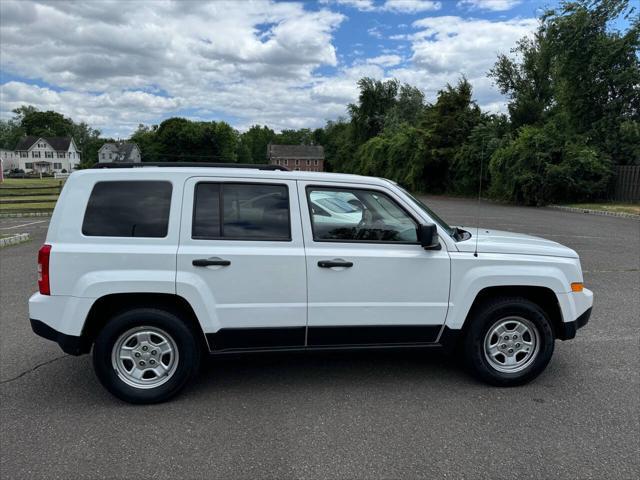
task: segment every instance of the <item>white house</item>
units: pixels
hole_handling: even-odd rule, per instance
[[[119,142],[115,143],[105,143],[98,151],[98,163],[115,162],[122,162],[141,163],[141,153],[137,144],[130,142]]]
[[[12,150],[0,149],[0,159],[1,167],[3,171],[18,168],[18,159],[19,157],[17,153]]]
[[[81,160],[81,154],[72,137],[47,137],[27,136],[20,140],[14,151],[14,162],[12,168],[18,168],[24,170],[25,172],[60,173],[64,171],[70,172],[77,168]]]

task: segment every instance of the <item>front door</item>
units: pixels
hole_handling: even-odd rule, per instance
[[[306,271],[296,181],[254,180],[247,181],[218,177],[200,177],[186,180],[177,263],[176,292],[196,306],[198,318],[206,324],[204,327],[210,349],[217,351],[244,349],[294,348],[304,346],[306,319]]]
[[[392,191],[382,187],[371,188],[345,184],[341,186],[324,185],[320,182],[298,182],[305,240],[308,284],[308,323],[307,346],[421,344],[435,342],[444,323],[448,304],[450,272],[449,257],[445,246],[440,250],[423,250],[417,239],[417,221],[410,212],[410,207]]]

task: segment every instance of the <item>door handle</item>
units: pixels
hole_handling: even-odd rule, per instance
[[[341,267],[349,268],[353,266],[353,262],[346,261],[342,260],[320,260],[322,261],[318,261],[318,266],[322,268],[326,268]]]
[[[194,259],[191,265],[200,267],[213,266],[228,266],[232,263],[228,260],[226,260],[216,257],[210,257],[212,258],[200,259]]]

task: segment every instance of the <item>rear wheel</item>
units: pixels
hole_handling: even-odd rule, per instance
[[[139,308],[117,315],[108,322],[96,339],[93,351],[94,368],[99,379],[106,389],[119,398],[130,403],[155,403],[167,400],[179,392],[197,372],[200,358],[200,348],[192,331],[173,313],[155,309]]]
[[[551,358],[554,348],[554,336],[551,324],[544,310],[534,303],[524,298],[500,298],[484,304],[475,313],[464,340],[464,355],[467,366],[475,376],[488,383],[499,386],[512,386],[524,384],[534,379],[544,370]]]

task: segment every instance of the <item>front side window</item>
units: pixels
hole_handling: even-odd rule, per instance
[[[417,226],[415,221],[393,200],[385,194],[374,190],[352,189],[327,189],[319,187],[307,187],[307,196],[312,222],[313,237],[315,241],[380,242],[417,243]]]
[[[167,236],[172,189],[171,182],[161,181],[105,181],[96,183],[92,191],[85,213],[82,229],[82,233],[87,236],[128,237],[150,237],[159,238]]]
[[[260,240],[287,241],[291,240],[288,187],[284,185],[229,183],[214,183],[205,182],[196,184],[192,233],[194,239]]]

